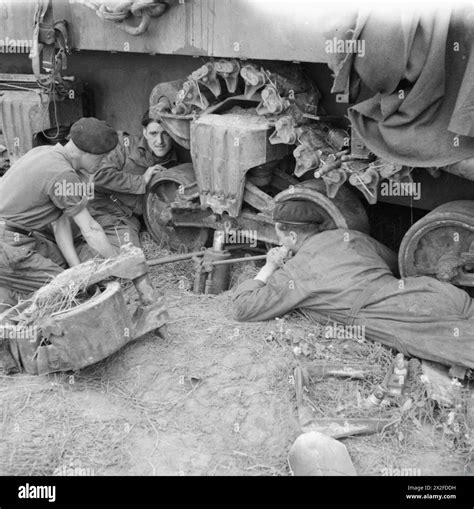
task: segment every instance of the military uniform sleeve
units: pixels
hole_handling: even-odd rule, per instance
[[[71,217],[74,216],[86,208],[88,201],[88,197],[85,191],[84,184],[76,174],[72,171],[68,170],[59,174],[48,183],[47,193],[52,202],[58,209],[62,210],[64,214]]]
[[[262,321],[272,319],[282,315],[296,308],[308,297],[310,292],[303,278],[294,269],[292,260],[283,267],[274,272],[272,276],[268,279],[267,283],[257,280],[252,280],[246,281],[238,286],[234,293],[233,298],[234,309],[233,312],[234,319],[238,321]]]
[[[146,190],[146,185],[142,175],[136,175],[123,171],[126,161],[127,155],[123,140],[122,139],[115,149],[105,156],[98,170],[94,175],[94,186],[102,191],[117,192],[133,194],[144,194]]]

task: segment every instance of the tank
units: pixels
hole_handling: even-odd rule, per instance
[[[334,25],[358,14],[343,7],[321,7],[315,2],[302,1],[291,4],[245,0],[181,0],[140,2],[47,1],[40,3],[9,1],[0,4],[0,32],[12,40],[30,42],[27,52],[4,52],[0,57],[0,89],[6,90],[21,77],[44,85],[54,74],[57,84],[78,84],[74,107],[63,105],[60,117],[54,115],[55,104],[42,86],[47,122],[38,128],[38,121],[16,124],[15,115],[25,117],[26,100],[16,110],[9,108],[6,122],[7,100],[1,96],[4,146],[9,150],[14,136],[28,139],[56,127],[64,130],[83,113],[103,118],[117,129],[140,134],[139,120],[146,109],[166,127],[180,155],[180,165],[161,173],[151,181],[144,202],[144,225],[158,242],[165,236],[174,249],[193,250],[207,243],[213,230],[225,230],[227,242],[251,238],[271,245],[276,242],[271,213],[276,203],[296,196],[312,200],[321,208],[326,228],[349,228],[369,233],[398,251],[401,277],[425,274],[462,286],[474,286],[472,272],[474,265],[474,165],[472,160],[437,168],[400,165],[396,153],[380,156],[370,150],[347,119],[350,94],[331,93],[333,77],[329,68],[325,32],[329,21]],[[41,30],[34,31],[27,20],[41,18]],[[11,125],[24,125],[22,133],[11,133]],[[335,167],[334,162],[341,160],[341,153],[352,157]],[[422,196],[415,195],[419,185],[423,188]]]

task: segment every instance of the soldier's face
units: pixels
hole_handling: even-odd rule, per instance
[[[158,157],[163,157],[171,150],[172,146],[172,141],[170,136],[163,128],[159,123],[155,122],[151,122],[143,130],[143,134],[150,148],[154,154]]]
[[[290,251],[294,252],[297,244],[297,236],[296,232],[292,231],[284,231],[279,229],[278,224],[275,224],[275,231],[280,245],[286,247]]]

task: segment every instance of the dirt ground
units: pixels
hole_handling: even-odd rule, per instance
[[[168,340],[152,333],[131,344],[107,360],[76,373],[61,373],[44,376],[0,376],[0,475],[290,475],[287,458],[289,448],[300,432],[292,374],[297,362],[294,349],[297,345],[309,359],[356,361],[381,366],[372,378],[363,381],[331,379],[312,383],[306,394],[317,415],[329,417],[363,415],[357,405],[381,380],[393,356],[388,349],[370,342],[322,338],[315,331],[317,327],[299,315],[257,324],[236,323],[231,318],[231,291],[217,296],[195,295],[189,291],[193,273],[190,261],[172,266],[157,267],[151,272],[154,283],[165,291],[170,317]],[[396,475],[406,469],[422,475],[472,475],[472,438],[467,427],[456,434],[448,426],[448,410],[436,408],[426,397],[420,384],[413,383],[413,406],[403,410],[398,406],[381,412],[397,422],[382,433],[343,439],[359,475]],[[245,279],[256,270],[247,264],[233,272],[233,283]],[[156,256],[158,251],[148,249],[147,256]]]

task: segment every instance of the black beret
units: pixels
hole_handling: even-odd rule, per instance
[[[324,222],[325,218],[321,213],[319,206],[312,201],[299,199],[293,199],[280,202],[275,207],[273,211],[273,218],[274,222],[290,224],[303,224],[320,223]]]
[[[145,127],[150,123],[153,121],[156,121],[151,117],[150,112],[150,110],[147,110],[143,115],[141,122],[141,124],[144,128]]]
[[[162,125],[162,121],[160,117],[155,114],[157,110],[153,110],[153,114],[150,110],[147,110],[144,114],[142,118],[141,123],[142,127],[146,128],[151,122],[155,122],[161,125]]]
[[[117,132],[105,122],[93,117],[83,117],[73,124],[70,130],[70,138],[79,149],[85,152],[93,154],[103,154],[111,151],[116,147],[118,140]]]

